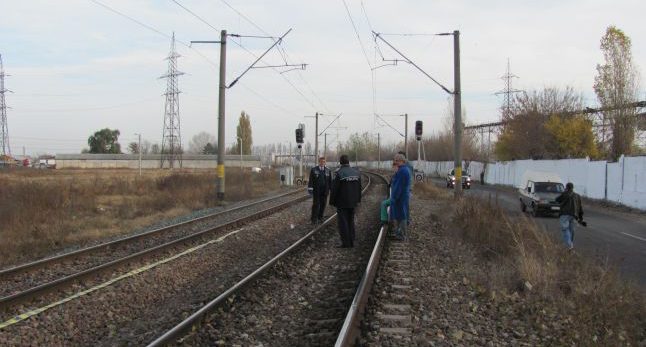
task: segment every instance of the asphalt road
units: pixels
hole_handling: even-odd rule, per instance
[[[617,266],[622,275],[629,279],[633,279],[646,286],[646,214],[625,212],[615,208],[602,206],[583,201],[584,219],[588,224],[587,228],[577,225],[575,232],[575,250],[579,253]],[[521,215],[518,196],[515,190],[508,188],[475,184],[470,190],[465,190],[465,194],[493,200],[497,199],[498,204],[513,215]],[[543,227],[546,231],[561,239],[561,235],[558,217],[554,215],[535,218],[539,225]],[[433,179],[435,183],[445,187],[444,180]]]

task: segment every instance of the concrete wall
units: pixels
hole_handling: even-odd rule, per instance
[[[112,169],[122,168],[133,169],[139,169],[139,159],[138,155],[123,154],[56,154],[56,165],[57,169],[77,168],[84,169],[95,169],[99,168]],[[203,169],[215,169],[217,166],[217,155],[182,155],[182,168]],[[242,158],[238,155],[227,155],[225,158],[225,166],[238,167],[242,164],[243,168],[257,167],[261,167],[261,161],[259,156],[249,155],[243,155]],[[156,169],[160,167],[161,155],[142,155],[142,169]],[[168,167],[168,163],[166,160],[164,167]],[[176,167],[180,167],[176,162]]]
[[[481,171],[485,170],[485,183],[521,187],[527,182],[521,182],[524,173],[528,171],[539,171],[557,174],[563,182],[573,182],[577,192],[583,196],[595,199],[603,199],[646,211],[646,156],[636,157],[622,157],[617,162],[611,163],[604,161],[592,161],[586,159],[546,160],[523,160],[489,163],[469,162],[468,171],[474,180],[479,180]],[[443,177],[454,167],[453,162],[413,162],[413,166],[417,169],[423,170],[428,176]],[[377,168],[377,162],[359,162],[360,167]],[[389,169],[392,161],[383,161],[379,164],[382,169]]]

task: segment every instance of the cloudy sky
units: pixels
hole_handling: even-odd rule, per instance
[[[166,73],[171,33],[176,34],[180,70],[186,73],[179,80],[181,129],[184,144],[200,131],[217,134],[217,100],[219,45],[187,45],[192,40],[219,40],[219,30],[242,35],[279,36],[291,28],[279,50],[271,51],[258,65],[308,64],[305,71],[266,68],[250,70],[233,88],[227,90],[226,144],[234,143],[237,119],[242,109],[251,115],[254,145],[293,141],[294,127],[305,122],[307,141],[313,141],[314,113],[321,112],[321,129],[341,113],[340,121],[327,131],[343,140],[351,133],[368,131],[388,141],[398,141],[404,119],[395,115],[408,113],[411,133],[415,119],[424,121],[426,134],[445,128],[449,95],[411,65],[404,63],[372,69],[385,64],[382,59],[402,58],[380,41],[377,48],[370,31],[391,34],[383,37],[448,89],[453,90],[453,37],[431,34],[460,30],[463,102],[468,124],[496,121],[502,97],[494,94],[505,86],[501,78],[510,60],[514,88],[528,91],[549,86],[571,86],[584,95],[587,105],[597,105],[592,87],[596,64],[603,62],[598,43],[608,25],[616,25],[632,39],[634,61],[641,70],[646,59],[646,26],[642,24],[645,2],[636,0],[484,1],[280,0],[276,1],[242,0],[33,0],[17,1],[5,0],[0,7],[0,48],[7,77],[4,85],[14,92],[6,94],[12,153],[21,155],[24,145],[27,153],[77,153],[87,145],[87,137],[100,128],[120,129],[122,146],[136,139],[136,132],[152,143],[161,143],[166,82],[158,77]],[[227,57],[227,84],[241,74],[272,42],[269,38],[229,38]],[[383,121],[375,118],[374,113],[383,115]]]

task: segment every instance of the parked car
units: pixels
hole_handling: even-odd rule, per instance
[[[519,198],[521,211],[525,212],[529,211],[534,217],[544,214],[552,214],[560,212],[560,205],[555,200],[564,190],[563,184],[559,182],[545,182],[528,180],[525,187],[519,190]]]
[[[447,188],[454,188],[455,186],[455,169],[452,169],[448,174],[446,178],[446,182]],[[469,173],[465,171],[462,175],[462,188],[465,189],[470,189],[471,185],[471,177]]]

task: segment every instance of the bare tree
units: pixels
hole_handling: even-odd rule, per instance
[[[597,75],[595,79],[594,88],[598,99],[602,107],[613,107],[622,106],[637,101],[638,95],[638,73],[632,62],[631,39],[622,31],[614,26],[610,26],[601,40],[601,49],[606,63],[597,65]],[[603,124],[609,123],[611,130],[610,138],[606,139],[606,133],[602,134],[602,145],[610,158],[616,159],[623,154],[631,154],[638,123],[635,108],[620,108],[603,112]]]
[[[206,144],[210,144],[212,145],[216,143],[216,137],[213,135],[203,131],[195,135],[194,135],[189,143],[188,153],[193,154],[203,154]]]

